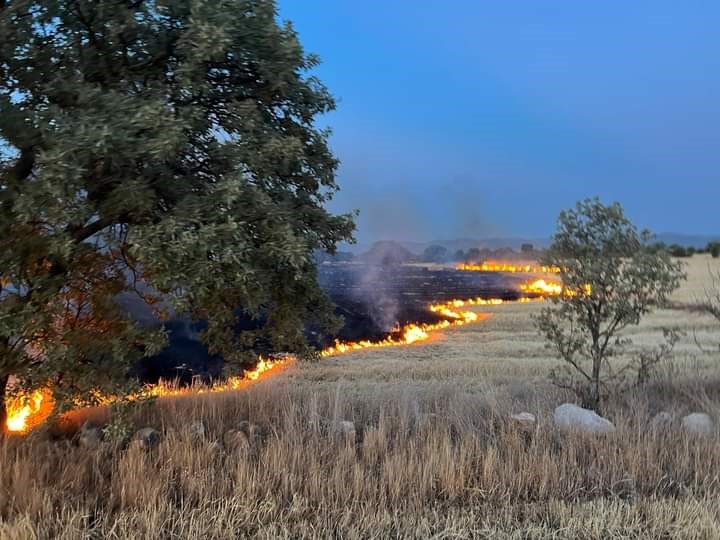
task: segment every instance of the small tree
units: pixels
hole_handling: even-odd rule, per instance
[[[720,242],[716,241],[712,241],[707,244],[706,251],[711,254],[712,258],[716,258],[720,257]]]
[[[617,203],[605,207],[598,199],[588,199],[578,203],[574,209],[561,212],[552,244],[541,259],[543,265],[559,267],[564,293],[552,299],[552,306],[543,309],[536,321],[539,330],[563,362],[563,366],[551,373],[552,380],[560,386],[571,389],[581,398],[583,406],[598,410],[611,388],[633,365],[638,369],[637,380],[643,382],[647,377],[647,370],[655,363],[652,355],[642,354],[638,361],[615,367],[611,361],[631,343],[620,334],[628,326],[637,325],[643,316],[665,303],[684,277],[681,264],[673,260],[666,251],[648,249],[649,232],[639,233],[634,225],[625,217],[622,207]],[[677,334],[669,332],[668,342],[674,343]],[[666,354],[668,348],[660,348],[661,353]]]

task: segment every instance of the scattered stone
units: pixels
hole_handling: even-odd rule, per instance
[[[135,445],[146,449],[152,448],[158,445],[162,437],[160,432],[151,427],[147,427],[141,429],[137,431],[133,437],[133,441],[139,441],[139,444],[135,442]]]
[[[350,442],[355,443],[356,439],[356,430],[355,425],[352,421],[342,420],[344,421],[339,421],[336,427],[336,431],[344,437],[346,441]]]
[[[81,428],[78,437],[78,442],[79,446],[89,449],[95,449],[100,445],[103,439],[103,433],[101,429],[85,422]]]
[[[602,417],[593,411],[569,403],[565,403],[557,407],[554,412],[554,420],[555,426],[563,430],[573,430],[588,433],[602,434],[615,432],[615,426],[608,420]]]
[[[510,418],[515,422],[522,428],[531,428],[535,426],[536,421],[536,417],[532,414],[528,412],[522,412],[520,413],[511,415]]]
[[[232,452],[248,452],[250,448],[250,442],[247,434],[243,431],[235,429],[230,429],[225,432],[223,436],[223,444],[226,450]]]
[[[714,423],[710,416],[704,413],[692,413],[682,418],[681,424],[683,429],[689,434],[708,435],[714,433]]]
[[[187,432],[193,440],[197,441],[204,440],[206,436],[206,429],[204,423],[201,421],[195,421],[187,428]]]
[[[655,431],[666,431],[670,430],[675,422],[675,417],[673,414],[666,411],[661,411],[652,418],[650,422],[650,427]]]

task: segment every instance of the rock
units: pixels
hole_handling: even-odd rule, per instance
[[[78,436],[78,442],[79,446],[89,449],[97,448],[101,443],[103,439],[103,433],[101,429],[86,423],[82,426]]]
[[[524,428],[530,428],[534,427],[536,422],[536,418],[533,414],[526,412],[522,412],[520,413],[511,415],[510,418],[516,423],[520,426]]]
[[[588,433],[602,434],[607,433],[611,433],[615,431],[615,426],[608,420],[600,416],[592,410],[585,409],[573,404],[566,403],[557,407],[554,412],[554,422],[555,426],[563,430],[573,430]]]
[[[650,426],[652,430],[657,431],[666,431],[671,429],[675,421],[675,416],[671,413],[665,411],[661,411],[652,418],[650,422]]]
[[[137,431],[133,437],[133,441],[139,441],[134,445],[147,449],[152,448],[158,445],[162,437],[160,432],[150,427],[146,427]]]
[[[351,421],[344,420],[338,422],[336,426],[336,431],[344,437],[346,441],[350,442],[355,443],[356,439],[356,433],[355,424]]]
[[[250,448],[250,440],[245,432],[237,429],[230,429],[225,432],[223,436],[223,444],[226,450],[232,452],[248,452]]]
[[[188,426],[186,431],[191,438],[196,441],[204,440],[206,436],[206,429],[204,424],[201,420],[200,421],[194,422]]]
[[[682,418],[681,424],[683,429],[688,433],[702,435],[708,435],[714,433],[714,423],[710,416],[704,413],[692,413]]]

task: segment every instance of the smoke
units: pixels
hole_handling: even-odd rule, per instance
[[[400,302],[396,291],[387,288],[388,272],[383,266],[376,265],[364,266],[353,271],[353,275],[355,282],[355,286],[352,290],[353,298],[365,306],[373,322],[381,331],[390,332],[398,323],[398,318],[400,311]]]

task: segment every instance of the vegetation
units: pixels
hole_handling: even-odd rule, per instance
[[[636,364],[614,365],[610,360],[630,344],[630,340],[622,335],[624,329],[640,323],[641,318],[657,307],[662,307],[684,277],[680,263],[673,261],[667,252],[646,249],[648,233],[639,234],[636,228],[625,216],[619,203],[605,206],[596,199],[587,199],[577,204],[575,209],[561,212],[552,244],[540,260],[542,264],[559,268],[564,293],[552,299],[553,305],[543,310],[537,320],[538,329],[563,362],[562,369],[552,371],[552,377],[556,384],[573,390],[581,400],[584,407],[600,410],[603,401],[617,385],[624,382],[629,371],[636,367],[636,382],[647,380],[647,371],[669,353],[677,338],[673,331],[666,332],[667,342],[654,353],[642,352]]]
[[[159,447],[147,453],[105,442],[97,450],[46,439],[41,432],[0,445],[0,538],[157,538],[318,538],[546,538],[599,540],[609,538],[720,538],[717,471],[720,466],[720,437],[691,437],[675,427],[664,432],[650,429],[651,418],[663,409],[679,416],[702,410],[720,419],[716,322],[709,314],[671,309],[654,311],[628,331],[638,344],[656,341],[662,327],[678,322],[685,334],[676,347],[672,369],[657,371],[649,383],[606,403],[603,412],[617,427],[616,434],[598,437],[562,433],[552,428],[552,409],[574,396],[547,381],[547,370],[557,363],[538,336],[530,316],[544,308],[542,303],[482,307],[491,316],[481,323],[457,328],[429,345],[373,350],[296,366],[245,391],[178,399],[165,397],[132,419],[136,426],[152,426],[164,432]],[[707,267],[720,271],[720,260],[695,256],[688,265],[689,278],[673,296],[673,307],[692,302],[708,285]],[[258,424],[264,434],[248,451],[225,449],[222,434],[245,420]],[[509,421],[509,415],[523,410],[536,414],[539,426],[526,432]],[[358,432],[355,445],[333,431],[337,419],[353,421]],[[206,435],[198,440],[189,428],[197,421],[205,422]],[[694,343],[693,332],[707,352],[702,352]]]
[[[211,350],[240,365],[251,357],[253,345],[264,339],[281,351],[303,351],[303,324],[312,318],[331,326],[329,305],[316,284],[313,250],[333,252],[338,241],[351,239],[352,217],[331,215],[323,207],[336,190],[335,173],[338,163],[327,146],[328,132],[315,126],[315,118],[336,105],[325,87],[307,72],[319,62],[315,56],[305,54],[291,25],[279,24],[273,0],[65,1],[1,0],[0,5],[0,181],[0,269],[0,405],[8,376],[15,373],[30,385],[52,378],[57,397],[124,381],[125,360],[160,347],[162,335],[136,327],[114,300],[121,293],[138,295],[161,318],[172,311],[209,322],[204,337]],[[267,316],[260,330],[235,334],[232,329],[238,307],[252,316]]]

